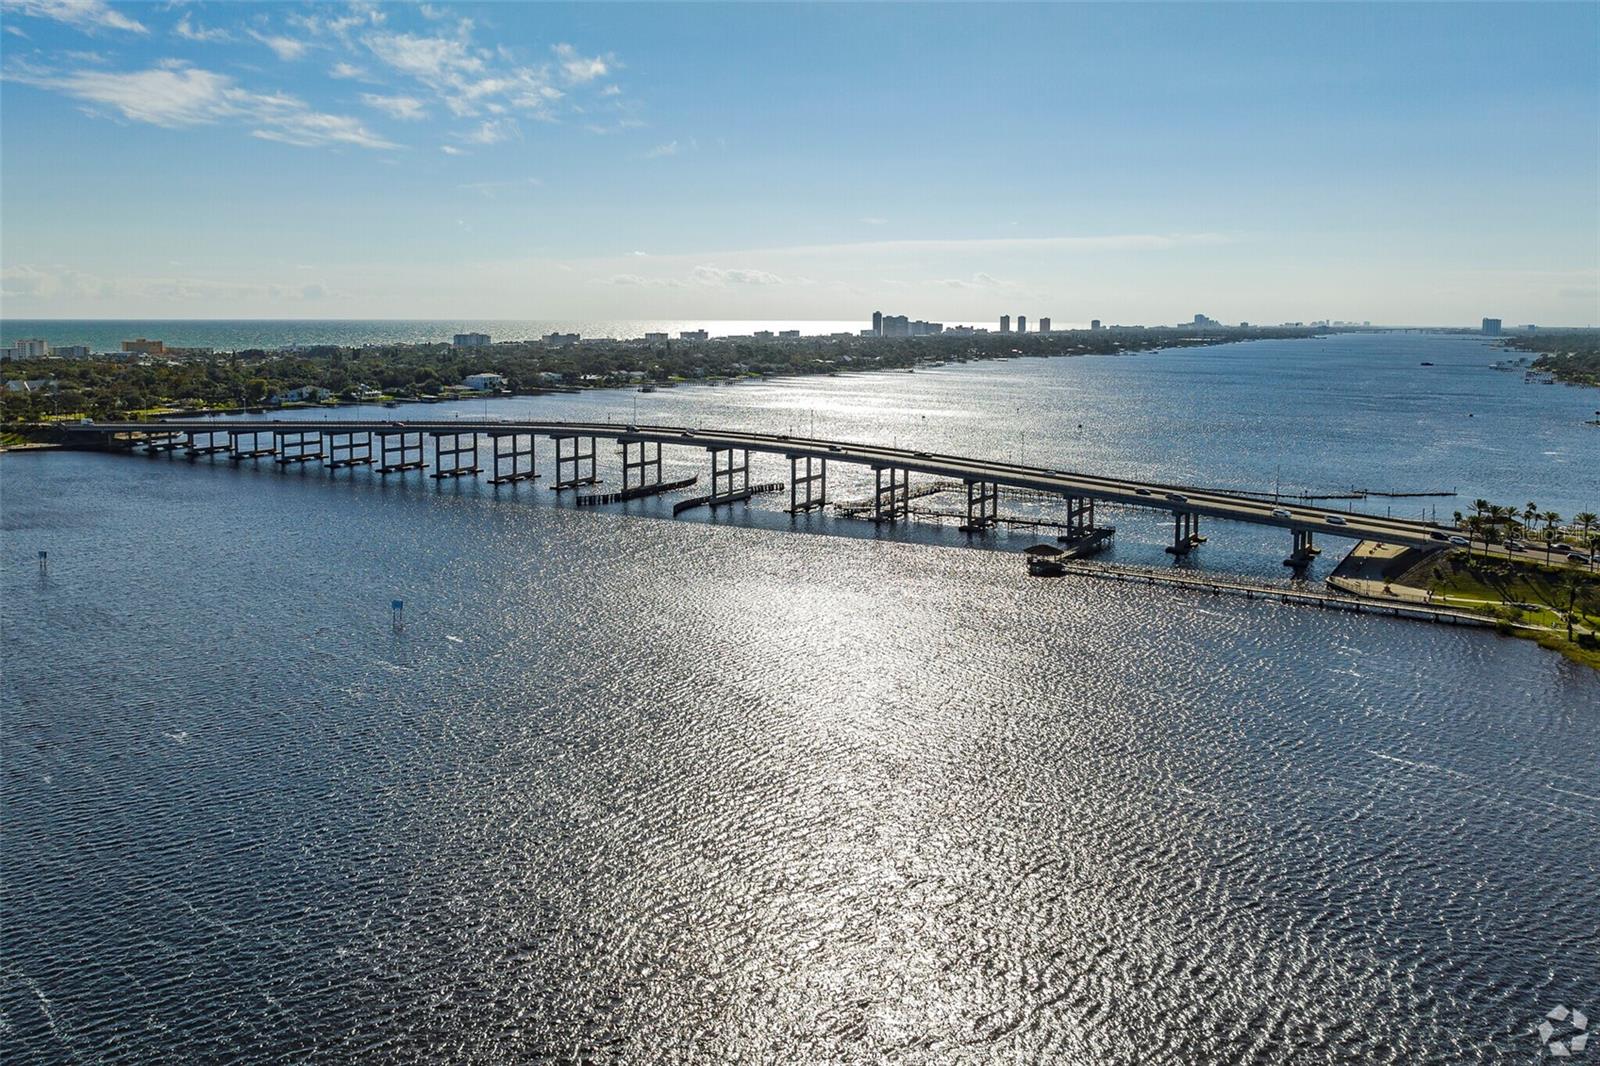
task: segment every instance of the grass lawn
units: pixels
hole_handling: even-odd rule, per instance
[[[1570,565],[1549,565],[1490,558],[1453,551],[1432,557],[1403,578],[1403,583],[1432,591],[1434,603],[1447,603],[1507,620],[1549,626],[1558,631],[1537,637],[1541,644],[1559,651],[1575,660],[1600,669],[1600,647],[1583,646],[1565,639],[1565,612],[1571,602],[1574,621],[1581,630],[1600,631],[1600,573]]]

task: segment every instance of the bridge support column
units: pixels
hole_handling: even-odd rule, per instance
[[[875,523],[895,522],[899,517],[909,515],[909,470],[904,468],[874,466],[876,486],[873,519]],[[888,473],[888,486],[885,490],[884,473]],[[887,494],[887,507],[884,501]]]
[[[1186,556],[1194,546],[1194,515],[1188,512],[1179,511],[1174,514],[1174,537],[1172,545],[1165,549],[1168,553],[1178,556]]]
[[[231,448],[231,435],[224,429],[187,431],[187,447],[185,453],[187,457],[193,459],[203,455],[209,455],[221,452],[229,452]],[[219,437],[223,438],[227,443],[217,443]],[[201,437],[205,437],[205,445],[200,443]]]
[[[434,471],[431,477],[435,479],[454,478],[476,474],[482,470],[477,461],[478,447],[478,434],[474,432],[440,432],[432,434],[435,454]],[[443,460],[448,457],[451,463],[447,467]],[[445,438],[449,438],[451,444],[445,445]]]
[[[996,525],[998,520],[998,484],[994,482],[966,480],[965,484],[967,500],[967,517],[966,524],[960,527],[961,531],[969,533],[982,532]]]
[[[1071,539],[1080,538],[1094,531],[1096,527],[1095,510],[1095,500],[1091,497],[1080,497],[1068,495],[1066,499],[1067,507],[1067,537]]]
[[[556,491],[587,485],[600,484],[596,467],[596,442],[594,437],[552,435],[556,454],[555,462],[556,480],[550,487]],[[587,441],[587,451],[583,450],[582,441]],[[570,455],[564,445],[570,441]],[[567,475],[567,467],[571,468],[570,476]]]
[[[1321,551],[1314,544],[1314,531],[1309,529],[1292,529],[1292,539],[1293,548],[1290,556],[1284,560],[1284,565],[1298,568],[1306,566]]]
[[[258,430],[229,431],[231,459],[236,462],[247,459],[276,454],[275,440],[270,446],[263,448],[259,439],[264,431]],[[249,447],[244,447],[241,443],[245,437],[249,437]]]
[[[174,431],[172,432],[158,432],[146,434],[144,447],[147,454],[154,455],[164,451],[171,451],[179,447],[179,438],[183,435]]]
[[[740,494],[748,495],[749,485],[748,471],[749,467],[749,451],[730,448],[709,448],[712,462],[711,493],[709,504],[714,508],[724,501],[725,497]]]
[[[661,443],[625,438],[621,441],[623,457],[623,490],[660,484],[662,480]]]
[[[381,461],[377,471],[380,475],[411,470],[425,469],[423,435],[420,431],[414,432],[378,432]]]
[[[372,433],[368,431],[338,431],[327,434],[327,453],[324,459],[324,467],[329,470],[372,464]]]
[[[808,456],[788,455],[791,466],[790,488],[791,505],[787,513],[794,515],[825,507],[826,494],[827,460]],[[799,470],[802,460],[804,464],[804,474]],[[814,471],[813,462],[821,469]]]
[[[278,456],[276,462],[280,465],[285,465],[322,459],[323,450],[323,438],[320,431],[281,431],[275,433]]]
[[[511,483],[538,478],[535,459],[535,436],[519,434],[491,434],[493,446],[493,474],[488,484],[495,485]],[[525,449],[520,445],[525,437],[527,444]],[[509,441],[509,448],[503,447],[502,441]]]

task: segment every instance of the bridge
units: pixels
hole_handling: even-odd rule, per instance
[[[1201,541],[1200,519],[1216,519],[1282,528],[1292,535],[1291,561],[1310,559],[1317,535],[1416,547],[1441,547],[1450,533],[1425,522],[1258,499],[1237,492],[1117,478],[987,459],[801,436],[679,426],[538,420],[229,419],[225,418],[87,423],[62,426],[74,447],[182,452],[190,456],[225,454],[236,461],[270,459],[281,464],[313,462],[332,468],[372,465],[381,475],[427,468],[425,439],[432,442],[433,478],[467,477],[481,473],[479,445],[488,440],[491,484],[537,479],[535,441],[546,437],[554,453],[554,489],[572,489],[599,483],[596,441],[607,440],[621,445],[623,485],[616,498],[631,499],[685,486],[661,478],[663,446],[706,451],[710,460],[711,494],[701,500],[713,506],[742,499],[774,486],[750,486],[749,454],[778,455],[790,461],[789,512],[802,513],[826,506],[828,464],[850,464],[871,469],[877,478],[869,516],[880,523],[909,519],[912,473],[960,484],[967,496],[965,531],[978,532],[997,525],[1000,489],[1025,490],[1065,500],[1069,536],[1094,532],[1096,502],[1169,512],[1173,522],[1172,554],[1184,555]]]

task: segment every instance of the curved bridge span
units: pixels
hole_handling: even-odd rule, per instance
[[[83,447],[182,449],[191,455],[226,453],[237,459],[273,457],[279,462],[319,461],[329,467],[377,464],[381,473],[424,468],[424,436],[433,442],[435,477],[476,474],[479,438],[489,438],[494,450],[494,483],[540,477],[534,469],[534,440],[542,436],[555,442],[557,489],[596,483],[595,440],[615,441],[623,447],[624,491],[644,495],[661,483],[660,449],[664,446],[700,449],[711,454],[712,500],[741,498],[740,489],[748,490],[748,454],[781,455],[791,461],[791,510],[809,510],[825,503],[827,464],[844,462],[877,471],[876,518],[891,520],[906,515],[910,473],[963,482],[967,490],[969,528],[992,526],[1000,487],[1027,490],[1066,498],[1072,512],[1095,501],[1169,512],[1174,516],[1174,550],[1181,554],[1198,541],[1198,520],[1203,517],[1278,527],[1293,532],[1296,553],[1311,549],[1313,534],[1407,546],[1440,547],[1448,535],[1441,527],[1424,522],[1263,500],[1222,490],[1116,478],[979,458],[810,437],[681,426],[534,420],[245,419],[230,418],[80,424],[64,427],[71,441]]]

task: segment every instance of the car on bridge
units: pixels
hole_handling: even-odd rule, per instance
[[[1187,496],[1181,493],[1173,492],[1169,492],[1164,495],[1169,500],[1182,503],[1188,502]]]
[[[1327,515],[1324,520],[1327,524],[1344,526],[1348,524],[1347,520],[1343,517],[1338,515]]]
[[[1293,517],[1291,512],[1287,509],[1281,508],[1275,508],[1270,512],[1273,517],[1288,519]]]

